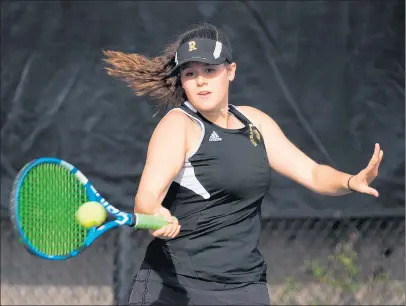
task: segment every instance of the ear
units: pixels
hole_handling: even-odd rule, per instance
[[[234,80],[235,79],[236,67],[236,63],[232,63],[227,66],[228,72],[228,77],[230,82]]]

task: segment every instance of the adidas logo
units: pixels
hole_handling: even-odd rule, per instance
[[[219,136],[214,130],[210,136],[209,141],[222,141],[222,138],[220,137]]]

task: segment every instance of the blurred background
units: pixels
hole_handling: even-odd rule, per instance
[[[270,294],[273,304],[306,305],[370,304],[405,305],[405,1],[381,1],[36,1],[1,1],[1,305],[69,304],[114,305],[126,303],[130,282],[139,265],[150,237],[144,232],[135,233],[125,229],[109,233],[79,257],[63,262],[48,262],[27,254],[13,232],[8,213],[9,194],[15,174],[27,162],[40,156],[52,156],[67,160],[83,171],[110,203],[123,210],[132,211],[134,198],[145,159],[148,141],[162,114],[154,117],[155,109],[148,98],[137,98],[125,84],[108,76],[104,70],[102,50],[142,53],[150,57],[158,55],[179,34],[193,24],[207,21],[223,29],[230,38],[238,68],[236,80],[232,83],[230,102],[236,105],[249,105],[259,108],[274,118],[291,141],[315,160],[349,173],[356,173],[367,165],[377,141],[385,152],[378,179],[372,184],[381,193],[379,198],[356,194],[339,197],[319,196],[274,172],[271,187],[263,204],[263,228],[261,250],[267,260]]]

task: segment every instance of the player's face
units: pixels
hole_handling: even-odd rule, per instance
[[[227,105],[228,101],[229,82],[234,79],[236,64],[234,63],[226,66],[225,64],[216,65],[212,65],[196,62],[191,62],[182,67],[180,75],[182,84],[189,102],[198,110],[202,112],[211,112],[219,110]]]

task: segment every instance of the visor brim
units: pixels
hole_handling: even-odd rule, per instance
[[[189,62],[198,62],[213,65],[217,65],[222,64],[228,60],[224,57],[220,57],[216,59],[212,58],[200,57],[190,57],[192,58],[188,58],[181,61],[174,67],[168,75],[170,77],[171,77],[175,76],[178,72],[181,66]]]

